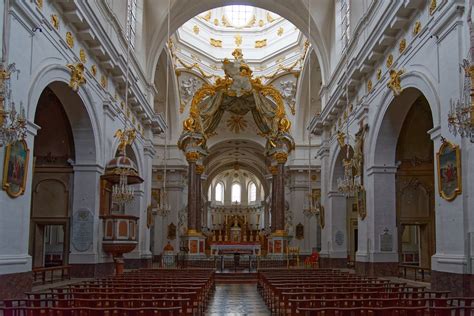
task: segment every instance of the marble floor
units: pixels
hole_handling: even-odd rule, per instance
[[[209,305],[206,315],[210,315],[214,316],[221,315],[227,315],[231,316],[242,315],[253,315],[257,316],[270,315],[270,313],[258,292],[257,291],[256,284],[216,284],[216,291]]]

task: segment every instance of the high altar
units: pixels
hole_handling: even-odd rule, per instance
[[[240,254],[259,255],[261,251],[261,238],[257,223],[255,229],[248,228],[253,224],[249,224],[247,215],[224,215],[224,225],[217,225],[220,229],[214,229],[213,233],[212,241],[210,245],[211,253],[216,255],[223,254],[221,255],[238,253]],[[260,214],[257,214],[257,222],[258,224]]]

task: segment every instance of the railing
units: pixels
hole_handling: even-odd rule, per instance
[[[60,281],[62,281],[66,279],[70,279],[70,270],[71,266],[67,265],[63,266],[45,267],[37,267],[32,269],[33,276],[33,280],[35,283],[39,277],[42,282],[42,284],[45,284],[47,280],[47,275],[49,272],[50,276],[49,280],[52,284],[55,280],[55,272],[60,271],[59,277],[60,276],[59,282]]]
[[[412,279],[416,281],[430,281],[431,279],[431,269],[412,265],[400,264],[398,265],[399,275],[399,276],[408,279]]]

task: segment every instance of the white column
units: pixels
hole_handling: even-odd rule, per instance
[[[347,238],[348,240],[347,232],[346,209],[346,198],[343,193],[335,192],[327,192],[326,213],[326,221],[324,234],[326,234],[326,240],[329,258],[332,259],[347,259]]]

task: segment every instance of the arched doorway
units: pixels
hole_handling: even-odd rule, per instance
[[[429,269],[431,265],[431,257],[435,252],[435,241],[434,182],[433,143],[428,132],[433,126],[431,110],[425,96],[420,96],[413,103],[404,121],[398,140],[396,154],[396,159],[398,167],[396,175],[396,201],[399,250],[399,260],[401,264],[413,265]]]
[[[61,102],[55,93],[48,86],[40,96],[35,117],[35,124],[41,127],[35,139],[35,143],[33,152],[34,160],[33,168],[31,220],[30,231],[30,254],[33,259],[33,267],[64,265],[68,263],[70,219],[73,196],[74,172],[72,166],[75,160],[75,151],[71,125]]]

